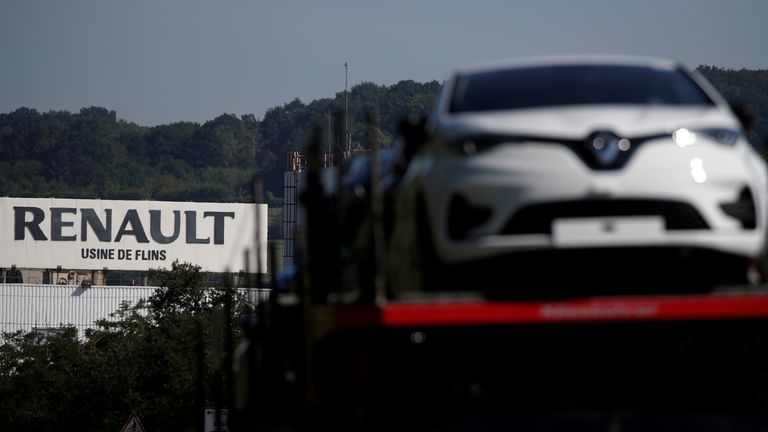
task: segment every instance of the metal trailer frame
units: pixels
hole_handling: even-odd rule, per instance
[[[344,211],[348,198],[342,188],[330,199],[320,186],[320,133],[317,129],[307,157],[307,188],[301,196],[307,216],[297,275],[287,287],[274,282],[272,295],[244,325],[246,341],[239,351],[237,425],[246,430],[570,430],[768,430],[768,287],[751,285],[718,288],[706,293],[603,296],[559,300],[493,301],[460,295],[434,295],[396,299],[388,295],[375,226],[381,222],[375,191],[371,199],[370,254],[368,281],[351,293],[343,284],[345,265],[339,254],[349,239]]]

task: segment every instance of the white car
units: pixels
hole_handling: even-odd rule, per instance
[[[717,284],[747,281],[747,269],[765,254],[768,190],[766,164],[745,138],[745,123],[704,78],[673,61],[663,59],[609,56],[570,56],[515,60],[459,69],[445,84],[434,111],[426,122],[424,139],[401,182],[390,254],[395,289],[442,289],[422,284],[472,284],[488,275],[503,289],[515,290],[523,276],[530,286],[549,281],[557,285],[583,274],[609,274],[600,293],[640,279],[639,288],[674,280],[676,284],[694,280]]]

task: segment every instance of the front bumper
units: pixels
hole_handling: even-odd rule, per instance
[[[756,156],[742,142],[733,147],[710,143],[682,148],[665,138],[642,145],[622,169],[597,171],[591,169],[569,149],[555,143],[521,143],[501,145],[471,156],[447,155],[436,159],[422,181],[436,252],[447,264],[487,258],[506,253],[567,248],[644,247],[700,248],[747,257],[757,257],[763,250],[765,234],[766,198],[764,165],[753,160]],[[743,201],[745,190],[752,200],[752,225],[724,210],[724,206]],[[596,230],[593,234],[579,235],[579,227]],[[521,227],[520,218],[526,218],[530,227]],[[599,226],[618,228],[601,233]],[[566,232],[557,228],[567,226]]]

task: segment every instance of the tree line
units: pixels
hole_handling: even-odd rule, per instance
[[[768,138],[768,70],[750,70],[744,69],[738,70],[726,69],[703,65],[696,69],[709,80],[728,101],[732,103],[745,104],[752,110],[756,120],[754,128],[749,137],[754,144],[765,145]]]
[[[100,107],[83,108],[77,113],[58,111],[40,113],[33,109],[21,108],[0,117],[0,196],[162,200],[171,201],[246,202],[253,200],[252,177],[256,171],[263,177],[267,200],[276,206],[282,193],[285,152],[293,150],[303,150],[311,130],[316,124],[328,129],[324,136],[334,133],[331,118],[345,106],[343,92],[332,98],[319,99],[306,104],[297,99],[267,111],[261,120],[251,114],[239,116],[223,114],[205,123],[181,122],[151,127],[144,127],[118,118],[115,111]],[[381,144],[390,147],[397,138],[396,130],[399,119],[413,112],[426,112],[432,105],[440,86],[436,81],[424,84],[411,81],[402,81],[390,86],[362,83],[354,86],[348,94],[349,124],[352,146],[365,141],[365,115],[369,108],[376,107],[381,119]]]
[[[365,114],[372,108],[378,111],[380,122],[379,142],[385,147],[394,145],[398,139],[397,127],[400,120],[411,113],[427,113],[433,105],[441,85],[437,80],[425,83],[401,81],[389,87],[366,82],[353,86],[348,94],[349,142],[340,137],[334,115],[345,108],[344,92],[340,92],[331,98],[317,99],[307,104],[297,99],[267,110],[264,116],[223,114],[205,123],[183,122],[146,127],[118,118],[115,111],[100,107],[83,108],[77,113],[54,111],[43,113],[25,107],[0,116],[0,196],[162,200],[228,202],[248,202],[253,199],[252,176],[256,171],[262,176],[267,202],[279,206],[282,193],[286,151],[303,150],[313,126],[321,126],[328,150],[339,150],[348,145],[355,147],[366,142]],[[751,140],[763,143],[768,135],[768,70],[733,70],[701,65],[698,70],[710,80],[729,101],[749,103],[758,118]]]

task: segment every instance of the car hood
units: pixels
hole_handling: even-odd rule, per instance
[[[715,127],[722,128],[739,128],[738,122],[731,114],[715,106],[709,107],[610,106],[577,106],[486,112],[463,113],[445,116],[437,126],[441,133],[447,136],[453,136],[476,133],[509,134],[567,139],[581,139],[596,131],[609,131],[628,138],[674,131],[682,127],[691,129]]]

